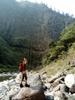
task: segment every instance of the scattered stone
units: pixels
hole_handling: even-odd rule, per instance
[[[49,83],[53,83],[56,79],[61,78],[61,77],[67,75],[64,73],[57,73],[56,75],[52,77],[49,81]]]
[[[28,73],[28,83],[30,86],[31,87],[26,87],[20,88],[20,81],[18,75],[16,79],[7,80],[7,81],[0,82],[0,100],[75,100],[75,75],[71,74],[69,74],[65,76],[65,74],[63,73],[59,73],[55,75],[55,76],[51,78],[47,77],[46,73],[45,73],[41,76],[40,77],[39,73],[35,74],[35,75],[32,73]],[[44,80],[43,82],[43,78],[44,76]]]
[[[75,83],[75,76],[72,74],[68,74],[65,78],[65,83],[68,88],[71,88]]]
[[[70,89],[70,91],[72,94],[75,93],[75,85],[74,83]]]
[[[51,84],[50,83],[46,83],[44,84],[48,90],[49,88],[50,90]]]

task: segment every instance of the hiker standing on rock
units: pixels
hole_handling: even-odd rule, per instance
[[[27,75],[26,70],[26,66],[28,62],[26,58],[24,57],[20,64],[19,65],[19,70],[22,74],[22,79],[21,80],[20,87],[23,87],[22,81],[25,79],[25,86],[28,87],[30,86],[27,84]]]

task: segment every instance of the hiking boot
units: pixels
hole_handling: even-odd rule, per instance
[[[30,87],[30,85],[29,84],[25,84],[26,87]]]
[[[24,87],[23,86],[22,82],[20,85],[20,88]]]

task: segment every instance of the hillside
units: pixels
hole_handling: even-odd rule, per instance
[[[44,4],[39,4],[28,2],[26,1],[19,4],[20,3],[15,2],[15,0],[3,0],[1,1],[0,2],[0,34],[1,40],[0,40],[2,43],[0,49],[1,54],[0,59],[1,59],[0,64],[7,65],[18,65],[19,62],[21,58],[25,56],[28,58],[29,64],[31,66],[38,66],[41,64],[42,56],[49,50],[49,46],[53,40],[54,41],[58,40],[60,33],[68,24],[72,23],[75,19],[66,14],[61,14],[49,8]]]
[[[75,73],[75,23],[74,23],[68,26],[62,31],[59,41],[57,41],[56,45],[51,48],[51,52],[50,50],[44,59],[46,64],[48,64],[46,68],[45,66],[42,70],[43,72],[44,70],[47,71],[48,75],[54,74],[55,73],[59,71],[59,72],[64,71],[62,72]]]

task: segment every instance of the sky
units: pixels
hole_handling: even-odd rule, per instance
[[[67,14],[71,15],[75,17],[75,0],[15,0],[19,2],[24,1],[28,1],[40,3],[44,3],[49,7],[55,10],[60,12],[61,13],[69,13]]]

